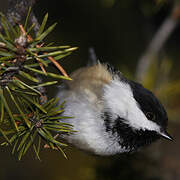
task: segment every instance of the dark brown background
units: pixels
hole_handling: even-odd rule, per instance
[[[78,50],[62,61],[62,65],[66,68],[69,73],[77,68],[86,64],[88,57],[88,48],[93,46],[99,59],[104,62],[109,62],[126,74],[132,76],[136,68],[137,62],[144,51],[153,35],[170,12],[172,5],[172,1],[167,1],[161,6],[157,6],[154,1],[132,0],[44,0],[39,0],[34,8],[40,22],[47,11],[49,14],[49,25],[54,22],[58,22],[58,26],[47,41],[54,41],[58,44],[64,45],[79,46]],[[170,114],[169,130],[176,140],[172,143],[165,140],[161,140],[137,153],[130,155],[120,155],[113,157],[101,157],[93,156],[78,150],[71,147],[67,148],[68,160],[65,160],[60,153],[42,149],[41,157],[42,161],[35,160],[33,153],[30,152],[22,161],[18,162],[16,158],[12,156],[9,149],[5,147],[0,147],[0,180],[10,180],[14,179],[21,180],[72,180],[114,180],[118,179],[125,180],[180,180],[180,130],[180,119],[174,119]],[[178,26],[164,46],[161,54],[172,61],[172,66],[171,78],[178,80],[180,76],[179,67],[180,63],[179,59],[180,53],[180,27]],[[0,8],[3,12],[7,6],[6,0],[0,0]],[[178,100],[177,104],[178,108],[180,104]]]

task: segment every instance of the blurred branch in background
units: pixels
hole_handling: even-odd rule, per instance
[[[89,56],[88,61],[88,66],[94,65],[97,64],[98,59],[96,55],[95,51],[93,47],[90,47],[88,50],[89,55],[88,58]]]
[[[164,21],[160,27],[155,34],[145,52],[140,58],[137,64],[136,73],[136,79],[141,82],[143,81],[149,67],[152,63],[155,58],[158,54],[169,37],[175,29],[177,26],[179,22],[180,12],[180,4],[178,1],[174,6],[170,14]]]

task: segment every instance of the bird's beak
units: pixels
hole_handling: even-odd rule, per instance
[[[173,141],[173,137],[169,135],[167,131],[163,131],[161,132],[160,133],[161,137],[165,138],[166,139]]]

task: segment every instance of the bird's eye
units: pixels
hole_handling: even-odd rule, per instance
[[[155,119],[155,114],[151,112],[148,112],[147,111],[146,116],[149,120],[154,121]]]

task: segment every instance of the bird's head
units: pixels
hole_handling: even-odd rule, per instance
[[[128,80],[121,76],[120,78],[116,78],[109,84],[105,86],[104,92],[105,110],[104,117],[106,129],[114,135],[116,136],[118,141],[120,145],[129,151],[135,150],[142,146],[147,145],[160,138],[161,137],[171,140],[173,139],[166,131],[168,119],[167,114],[163,106],[153,93],[145,88],[140,84],[133,81]]]

